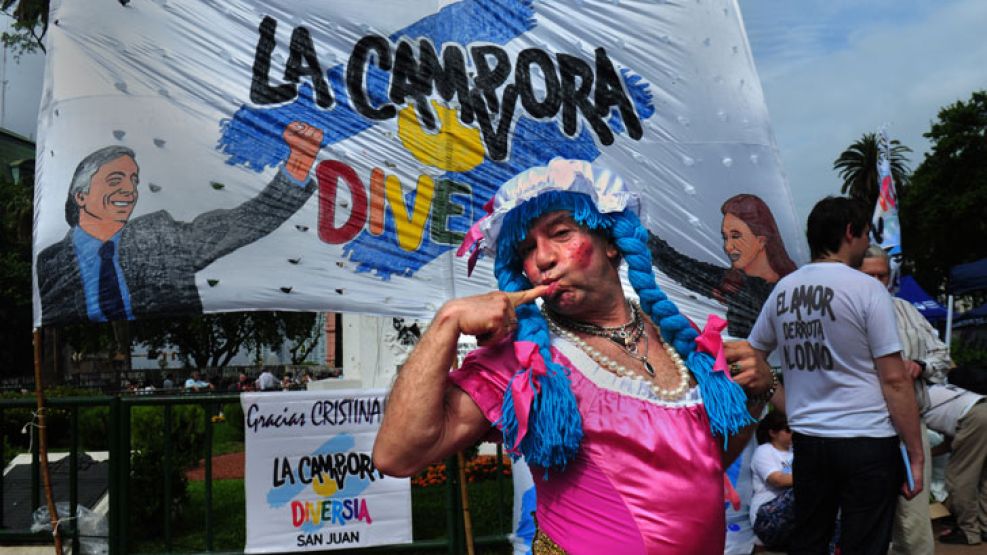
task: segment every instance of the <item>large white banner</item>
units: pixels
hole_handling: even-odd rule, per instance
[[[336,549],[412,542],[410,480],[384,476],[372,465],[371,452],[384,408],[386,390],[321,390],[317,392],[249,393],[240,396],[245,418],[246,467],[245,472],[247,553],[260,553]]]
[[[469,278],[454,250],[500,184],[519,172],[558,157],[584,159],[617,172],[642,196],[645,219],[665,285],[690,316],[703,320],[712,309],[729,317],[733,335],[743,335],[766,293],[792,260],[805,260],[802,236],[776,153],[761,90],[735,0],[665,1],[398,0],[352,1],[299,0],[179,1],[53,0],[45,88],[39,128],[35,241],[35,321],[44,324],[250,309],[338,310],[425,318],[450,297],[482,292],[494,286],[488,260]]]

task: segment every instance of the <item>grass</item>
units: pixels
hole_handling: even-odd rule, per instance
[[[226,421],[213,423],[213,455],[215,456],[232,453],[245,452],[245,447],[242,429],[238,429],[227,419]]]
[[[244,484],[242,478],[229,480],[214,480],[212,485],[213,497],[213,518],[214,548],[218,550],[242,550],[245,543],[245,509]],[[171,550],[181,552],[206,551],[205,481],[195,481],[188,484],[189,500],[181,517],[172,527],[172,535]],[[167,551],[163,537],[136,543],[134,553],[161,553]]]
[[[214,550],[243,550],[245,543],[245,514],[244,483],[242,479],[213,481],[213,514]],[[495,479],[469,484],[469,498],[473,523],[474,537],[507,533],[510,527],[512,490],[509,479],[504,481],[504,505],[500,507],[498,520],[498,489]],[[413,537],[416,541],[446,538],[446,526],[448,489],[442,486],[425,488],[412,487]],[[171,550],[177,552],[200,552],[206,550],[205,525],[205,482],[195,481],[188,484],[189,500],[179,521],[173,524]],[[134,553],[160,553],[167,552],[163,537],[137,542]],[[477,554],[496,555],[512,553],[506,543],[502,545],[477,547]],[[440,550],[410,550],[401,552],[410,555],[443,552]],[[366,550],[340,550],[339,553],[360,553]]]

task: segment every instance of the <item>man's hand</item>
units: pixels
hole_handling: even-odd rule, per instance
[[[771,369],[763,358],[759,357],[747,341],[731,341],[724,343],[724,352],[733,381],[742,387],[749,396],[759,395],[765,392],[770,388],[773,381]]]
[[[518,324],[515,309],[520,305],[532,302],[550,289],[552,285],[541,285],[528,290],[515,292],[506,292],[496,291],[480,295],[453,300],[446,304],[440,312],[446,312],[446,316],[456,323],[460,333],[476,336],[479,345],[487,345],[496,343],[516,330]]]
[[[914,489],[909,489],[907,481],[902,485],[901,491],[903,496],[908,500],[912,499],[922,492],[925,485],[923,483],[923,469],[924,461],[910,461],[911,472],[913,477]]]
[[[321,146],[324,134],[322,130],[299,121],[295,121],[287,125],[282,135],[290,150],[289,157],[285,164],[285,168],[292,177],[299,181],[306,181],[312,165]]]
[[[914,360],[906,359],[902,359],[906,370],[913,380],[917,379],[922,375],[923,367]]]

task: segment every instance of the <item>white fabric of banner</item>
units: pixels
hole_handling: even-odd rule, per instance
[[[667,247],[660,280],[688,316],[702,323],[709,312],[728,313],[737,284],[722,277],[731,267],[745,273],[746,253],[725,243],[721,205],[739,193],[751,194],[765,203],[786,256],[803,263],[807,254],[772,134],[763,97],[736,0],[680,1],[381,0],[373,2],[282,0],[216,2],[53,0],[38,145],[35,244],[35,323],[39,325],[238,310],[326,310],[428,318],[445,300],[494,288],[490,259],[482,260],[471,278],[454,251],[500,185],[514,175],[557,157],[583,159],[618,173],[641,196],[644,224]]]

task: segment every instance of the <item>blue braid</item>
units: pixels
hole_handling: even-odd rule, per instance
[[[530,341],[537,344],[548,374],[541,379],[529,416],[528,431],[518,447],[528,462],[542,468],[563,467],[576,456],[583,436],[581,417],[572,391],[567,369],[552,360],[548,324],[535,304],[525,304],[516,309],[518,328],[515,339],[519,341]],[[505,216],[497,242],[494,272],[500,289],[507,292],[528,289],[533,286],[522,273],[522,262],[516,251],[517,246],[526,238],[528,229],[537,218],[549,212],[562,210],[569,211],[576,222],[590,229],[610,229],[610,220],[597,211],[591,198],[586,194],[550,191],[522,203]],[[505,446],[514,446],[518,432],[518,424],[514,410],[512,391],[509,384],[502,405],[502,416],[496,424],[502,429]],[[526,373],[525,378],[532,379],[531,373]]]
[[[528,431],[518,447],[528,462],[544,468],[564,467],[568,461],[575,460],[583,434],[580,414],[571,388],[567,369],[552,360],[550,348],[550,337],[547,323],[536,305],[529,303],[516,308],[518,327],[515,340],[520,341],[530,341],[538,345],[540,354],[546,365],[547,375],[539,380],[537,391],[529,416]],[[514,409],[512,390],[509,383],[502,404],[502,415],[496,424],[501,428],[505,445],[512,449],[517,438],[518,423]],[[506,257],[497,256],[495,271],[500,289],[507,292],[532,288],[530,281],[517,270],[507,267]],[[529,371],[523,377],[517,376],[511,379],[534,379]],[[516,459],[517,453],[511,455]]]
[[[746,396],[741,388],[723,372],[713,372],[714,357],[707,353],[697,351],[695,341],[699,335],[674,304],[658,286],[654,276],[650,251],[647,246],[647,232],[636,215],[627,210],[613,214],[612,238],[615,244],[628,263],[628,278],[639,297],[642,308],[657,323],[663,340],[671,344],[684,360],[699,384],[713,433],[723,437],[725,446],[729,436],[738,433],[740,429],[754,422],[746,408]]]
[[[534,220],[549,212],[564,210],[570,212],[576,223],[590,230],[601,230],[611,237],[628,263],[629,280],[641,299],[641,306],[658,326],[663,339],[674,346],[700,384],[712,431],[726,438],[753,421],[745,408],[746,397],[741,389],[721,372],[713,372],[713,356],[696,351],[695,342],[698,334],[655,282],[646,231],[635,214],[629,211],[601,214],[587,194],[551,190],[523,203],[505,215],[497,242],[494,272],[500,289],[507,292],[528,289],[533,286],[522,273],[522,262],[516,251]],[[581,420],[566,368],[552,361],[548,325],[534,303],[516,308],[518,327],[515,340],[537,343],[548,372],[541,380],[529,416],[528,432],[519,445],[519,450],[531,464],[545,468],[562,467],[576,457],[583,435]],[[505,393],[500,420],[496,423],[502,430],[505,445],[512,447],[517,439],[518,427],[510,384]],[[533,379],[529,371],[523,379]]]

